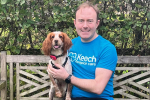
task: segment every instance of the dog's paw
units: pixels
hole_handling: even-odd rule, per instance
[[[62,97],[62,93],[59,91],[55,93],[56,97],[62,98],[60,97]]]
[[[66,97],[65,100],[71,100],[71,98],[70,97]]]

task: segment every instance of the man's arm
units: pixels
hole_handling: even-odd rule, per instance
[[[96,68],[95,79],[81,79],[74,76],[71,77],[71,83],[81,89],[86,91],[98,94],[101,94],[105,88],[112,74],[112,71],[107,69],[100,68]],[[48,68],[48,70],[51,74],[52,72],[53,77],[56,78],[65,80],[69,75],[65,69],[61,66],[57,64],[55,65],[61,69],[57,69],[51,68],[53,67],[49,65]]]
[[[96,71],[95,79],[80,79],[76,77],[72,76],[71,79],[71,83],[81,89],[85,91],[92,92],[92,93],[101,94],[105,88],[112,74],[112,71],[107,69],[99,68],[97,68]]]

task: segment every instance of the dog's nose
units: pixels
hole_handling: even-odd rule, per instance
[[[58,42],[58,40],[55,40],[56,45]]]

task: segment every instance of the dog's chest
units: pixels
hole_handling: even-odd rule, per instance
[[[62,66],[62,64],[63,66],[66,61],[66,57],[61,57],[59,58],[55,59],[57,60],[51,60],[53,59],[49,60],[52,62],[51,64],[51,66],[53,62],[53,64],[58,64]],[[65,63],[65,65],[66,65],[66,64]],[[65,67],[65,66],[64,65],[64,67]]]
[[[55,60],[51,61],[55,63],[55,64],[59,64],[62,65],[64,61],[65,57],[64,59],[57,58],[57,60]]]
[[[53,60],[51,61],[55,64],[59,64],[61,65],[65,62],[65,58],[57,58],[57,60]]]

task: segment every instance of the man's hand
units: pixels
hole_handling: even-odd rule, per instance
[[[65,68],[59,65],[60,64],[56,64],[54,65],[60,69],[56,69],[54,68],[50,65],[48,65],[48,69],[47,69],[49,73],[51,73],[54,78],[59,79],[65,80],[69,75],[65,69]]]

